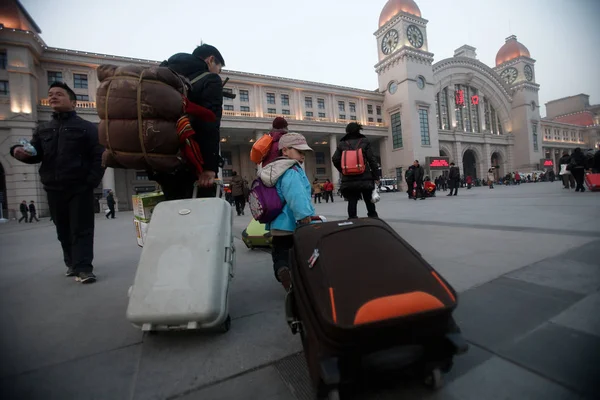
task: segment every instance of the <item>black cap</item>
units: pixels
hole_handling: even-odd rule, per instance
[[[213,55],[219,63],[223,66],[225,66],[225,62],[221,54],[216,47],[206,44],[202,44],[193,51],[193,55],[203,60]]]
[[[76,95],[75,93],[66,83],[58,81],[55,81],[50,85],[49,89],[57,87],[64,89],[68,94],[70,99],[73,101],[76,101]]]

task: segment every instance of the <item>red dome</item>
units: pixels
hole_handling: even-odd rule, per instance
[[[415,15],[421,18],[421,13],[419,8],[416,3],[412,0],[388,0],[382,11],[380,15],[379,24],[380,28],[393,18],[400,12],[404,12]]]
[[[496,59],[496,67],[506,62],[517,58],[523,56],[530,57],[530,52],[523,44],[519,43],[514,35],[507,38],[505,43],[500,49],[497,54]]]

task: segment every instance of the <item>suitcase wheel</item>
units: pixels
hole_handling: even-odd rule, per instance
[[[231,326],[231,319],[229,315],[228,315],[225,321],[220,327],[220,331],[223,333],[225,333],[229,331]]]
[[[424,383],[426,386],[434,390],[440,389],[443,385],[442,373],[440,369],[436,368],[436,369],[432,370],[426,378],[425,377]]]

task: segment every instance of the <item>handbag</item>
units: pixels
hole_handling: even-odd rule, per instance
[[[380,201],[380,196],[379,191],[377,186],[376,185],[372,192],[371,201],[374,204]]]

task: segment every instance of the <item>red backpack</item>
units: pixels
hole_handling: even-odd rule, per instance
[[[356,149],[352,149],[352,147],[348,144],[350,148],[349,150],[344,150],[342,153],[341,168],[342,166],[342,174],[348,176],[355,175],[359,175],[363,174],[366,170],[363,151],[360,147],[361,138],[356,145]]]

